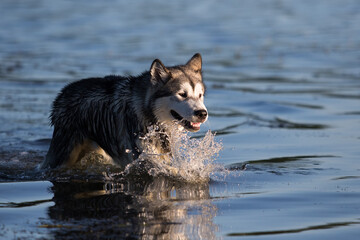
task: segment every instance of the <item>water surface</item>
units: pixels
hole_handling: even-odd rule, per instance
[[[360,3],[356,1],[229,1],[222,3],[215,1],[135,1],[131,2],[115,1],[100,2],[74,1],[51,2],[38,0],[18,1],[4,0],[0,5],[0,239],[107,239],[112,238],[145,239],[355,239],[360,233],[360,141]],[[210,113],[209,121],[195,137],[203,137],[209,128],[216,133],[216,139],[224,145],[215,163],[226,168],[228,172],[214,170],[208,183],[188,183],[169,178],[134,178],[117,181],[109,178],[100,180],[53,177],[37,171],[36,167],[42,160],[48,148],[52,132],[48,118],[51,102],[62,87],[76,79],[113,74],[138,74],[149,68],[153,59],[158,58],[168,65],[183,63],[198,51],[202,54],[204,78],[207,86],[206,103]]]

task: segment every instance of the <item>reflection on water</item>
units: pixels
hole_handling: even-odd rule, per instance
[[[87,233],[92,232],[101,233],[102,238],[119,238],[124,237],[146,239],[192,239],[197,238],[214,239],[218,228],[212,221],[218,209],[210,201],[209,188],[208,184],[185,185],[178,182],[173,182],[163,178],[156,178],[148,182],[107,183],[65,182],[54,182],[52,187],[54,206],[49,207],[47,211],[51,221],[47,220],[41,223],[41,227],[50,229],[51,234],[57,239],[68,238],[86,237]]]

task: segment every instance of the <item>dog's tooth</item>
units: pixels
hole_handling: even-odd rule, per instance
[[[197,123],[191,122],[191,126],[196,127],[200,127],[201,123]]]

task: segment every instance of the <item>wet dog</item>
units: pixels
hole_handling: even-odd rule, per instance
[[[138,76],[109,76],[102,78],[90,78],[71,83],[63,88],[53,103],[50,119],[54,128],[53,135],[49,150],[41,168],[71,167],[78,162],[88,153],[94,151],[102,155],[106,163],[115,164],[124,167],[138,157],[142,150],[142,139],[150,126],[157,126],[161,131],[166,133],[168,126],[174,124],[189,131],[198,131],[201,124],[207,120],[208,113],[204,103],[205,88],[202,78],[202,59],[200,54],[196,54],[184,65],[167,67],[158,59],[154,60],[149,70]],[[169,151],[168,142],[164,133],[164,137],[154,138],[151,142],[159,153],[165,153]]]

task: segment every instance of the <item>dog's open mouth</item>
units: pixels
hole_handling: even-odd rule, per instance
[[[200,130],[200,127],[201,123],[199,122],[191,122],[185,119],[179,114],[176,111],[172,110],[170,112],[172,116],[182,124],[187,130],[192,131],[196,131]]]

